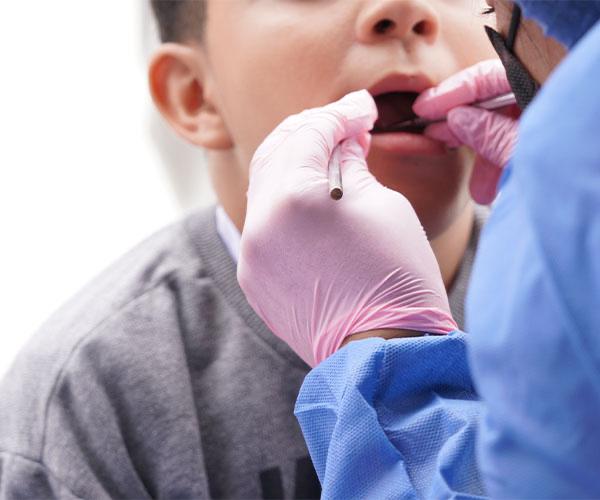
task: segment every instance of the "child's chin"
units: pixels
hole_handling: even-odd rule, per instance
[[[375,148],[371,148],[367,161],[370,170],[380,182],[390,188],[400,192],[406,190],[418,192],[422,192],[425,197],[433,191],[451,192],[456,191],[457,187],[462,184],[466,185],[466,179],[471,172],[473,159],[460,150],[452,150],[446,149],[442,155],[433,156],[427,155],[401,155],[391,154]]]
[[[420,221],[424,228],[427,235],[428,240],[431,241],[436,239],[451,229],[465,212],[466,206],[464,202],[455,204],[448,206],[431,206],[421,210],[415,209]]]
[[[458,153],[450,152],[442,157],[407,157],[391,161],[387,158],[382,158],[372,150],[373,155],[369,155],[369,168],[378,181],[387,187],[406,196],[413,206],[430,239],[434,239],[446,230],[464,210],[465,206],[469,201],[468,188],[468,182],[471,170],[471,162]]]

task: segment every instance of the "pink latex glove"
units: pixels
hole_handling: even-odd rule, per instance
[[[452,76],[437,86],[422,93],[415,102],[413,108],[417,115],[430,119],[448,118],[446,122],[431,125],[426,129],[425,134],[455,147],[463,144],[468,146],[476,152],[477,156],[470,182],[471,197],[478,203],[489,204],[495,199],[499,179],[512,154],[517,138],[517,119],[495,112],[464,105],[491,98],[511,91],[504,68],[499,60],[487,60],[479,63]]]
[[[403,329],[440,334],[447,333],[456,329],[437,262],[414,210],[405,197],[380,185],[368,170],[365,157],[369,142],[367,131],[373,127],[377,112],[373,99],[367,91],[358,91],[326,107],[306,111],[285,120],[259,147],[251,164],[247,214],[242,237],[238,273],[238,280],[250,304],[275,334],[286,342],[309,365],[314,366],[336,351],[346,337],[352,334],[377,329]],[[340,162],[345,196],[337,202],[330,198],[328,187],[328,163]]]

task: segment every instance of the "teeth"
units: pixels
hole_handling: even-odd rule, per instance
[[[375,97],[375,101],[378,109],[379,115],[374,127],[373,133],[380,133],[388,131],[393,131],[393,125],[398,123],[416,118],[415,114],[412,110],[412,106],[419,94],[412,92],[394,92],[380,95]],[[422,132],[423,127],[414,127],[414,130],[410,127],[401,130],[416,133]]]

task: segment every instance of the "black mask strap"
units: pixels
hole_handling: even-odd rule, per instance
[[[513,8],[508,34],[506,41],[506,46],[512,53],[513,51],[517,33],[519,28],[522,14],[521,13],[521,9],[519,5],[515,3]]]
[[[518,104],[521,109],[525,109],[535,96],[539,89],[539,85],[531,76],[525,67],[514,53],[514,47],[518,30],[521,20],[521,9],[515,2],[512,14],[508,34],[506,40],[500,33],[488,26],[484,28],[506,71],[508,80],[516,98]]]

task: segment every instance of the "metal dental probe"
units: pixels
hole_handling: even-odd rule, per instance
[[[338,200],[342,198],[343,194],[342,178],[341,177],[340,163],[336,155],[332,155],[329,165],[328,172],[328,176],[330,196],[333,200]]]
[[[342,198],[343,192],[341,169],[341,148],[342,144],[338,144],[333,150],[329,161],[328,170],[328,177],[330,197],[334,200],[338,200]]]
[[[334,200],[338,200],[342,198],[343,194],[342,178],[340,168],[340,163],[338,157],[334,154],[331,159],[328,168],[328,176],[330,197]],[[494,110],[516,104],[516,99],[514,93],[508,93],[490,99],[473,103],[470,105],[487,110]],[[396,132],[413,127],[424,127],[431,124],[445,121],[445,118],[437,120],[430,120],[419,117],[395,123],[386,128],[387,131]]]
[[[494,110],[516,104],[516,99],[514,93],[508,93],[490,99],[470,104],[472,106],[487,110]],[[394,123],[385,128],[386,130],[395,131],[400,131],[403,129],[414,127],[423,127],[435,123],[446,121],[445,118],[434,120],[430,120],[418,117],[413,119]]]

